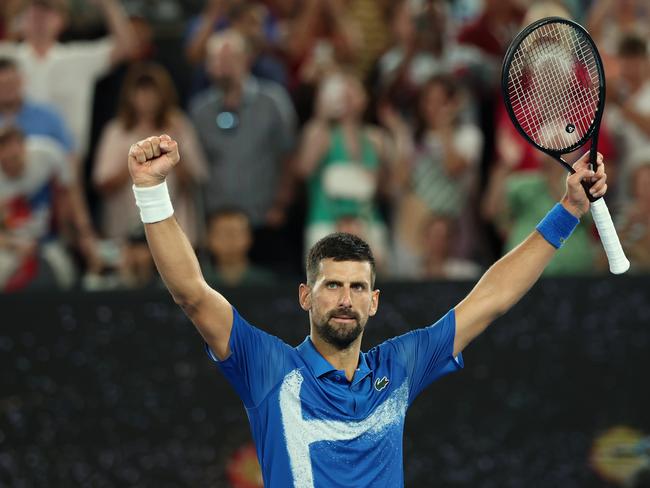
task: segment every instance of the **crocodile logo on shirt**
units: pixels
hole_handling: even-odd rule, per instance
[[[382,391],[389,383],[389,379],[385,376],[380,379],[375,380],[374,386],[377,391]]]

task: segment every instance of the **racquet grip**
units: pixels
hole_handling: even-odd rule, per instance
[[[630,264],[624,253],[607,206],[603,198],[601,198],[596,201],[591,203],[591,212],[595,223],[608,260],[611,273],[616,274],[621,274],[629,270]]]

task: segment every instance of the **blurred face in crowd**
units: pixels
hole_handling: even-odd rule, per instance
[[[156,86],[152,84],[143,84],[137,87],[136,87],[132,94],[131,101],[135,112],[138,119],[150,119],[156,116],[156,115],[160,109],[162,101],[160,92]]]
[[[646,81],[650,80],[650,70],[648,67],[650,63],[648,60],[647,56],[638,55],[636,56],[621,56],[619,59],[621,76],[625,83],[634,91],[640,88]]]
[[[27,40],[41,40],[53,42],[58,39],[59,35],[64,31],[66,19],[65,15],[61,7],[57,7],[46,1],[31,1],[23,13],[23,33]]]
[[[217,86],[224,90],[228,90],[242,83],[248,72],[248,56],[245,41],[241,35],[233,31],[228,31],[220,34],[216,34],[208,41],[207,52],[207,70],[213,81]]]
[[[252,235],[249,222],[246,216],[238,213],[230,213],[216,216],[210,221],[208,231],[208,248],[210,252],[216,259],[219,264],[237,264],[247,261],[247,254],[252,244]]]
[[[22,102],[22,82],[20,74],[16,67],[7,67],[5,68],[0,68],[0,112],[13,112],[19,109]]]
[[[25,166],[25,149],[23,136],[17,133],[13,133],[9,135],[0,136],[0,168],[7,178],[14,179],[18,178],[23,174]]]
[[[146,242],[134,242],[126,245],[122,252],[122,278],[126,285],[132,287],[140,287],[148,285],[155,278],[155,267],[152,255]]]

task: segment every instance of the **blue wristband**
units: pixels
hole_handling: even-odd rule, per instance
[[[579,219],[569,212],[558,202],[547,214],[537,226],[536,229],[550,244],[559,249],[565,242],[579,223]]]

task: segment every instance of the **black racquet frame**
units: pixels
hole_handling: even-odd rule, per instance
[[[606,87],[605,76],[601,57],[592,38],[584,27],[573,21],[560,17],[547,17],[531,23],[518,34],[511,43],[506,53],[502,67],[501,88],[506,108],[513,124],[521,135],[531,144],[541,151],[557,160],[561,164],[571,173],[576,172],[567,162],[562,159],[561,155],[571,152],[581,147],[591,138],[590,159],[591,167],[595,172],[599,130],[605,105]],[[582,138],[562,151],[554,151],[539,145],[525,132],[517,121],[508,93],[508,81],[510,69],[514,55],[524,39],[533,31],[544,25],[552,23],[561,23],[566,24],[581,32],[592,48],[600,81],[598,105],[596,109],[594,119]],[[590,185],[583,182],[587,196],[592,202],[596,200],[588,191]]]
[[[597,151],[599,131],[605,105],[606,87],[604,70],[601,57],[593,40],[585,28],[573,21],[559,17],[547,17],[534,22],[523,29],[514,39],[507,50],[502,67],[501,87],[505,105],[509,116],[513,124],[525,140],[544,153],[552,157],[565,167],[572,175],[575,171],[567,162],[562,159],[562,155],[573,151],[583,146],[590,138],[592,143],[589,154],[589,162],[592,170],[597,170]],[[599,80],[597,105],[591,123],[580,139],[569,146],[556,149],[550,149],[540,145],[527,134],[516,115],[510,99],[510,93],[509,76],[512,63],[521,45],[528,36],[535,31],[549,24],[563,24],[574,31],[581,43],[585,40],[591,49]],[[626,272],[629,268],[630,264],[623,250],[610,214],[604,199],[594,197],[589,193],[590,183],[582,181],[582,185],[591,204],[590,209],[609,262],[610,271],[614,274],[620,274]]]

